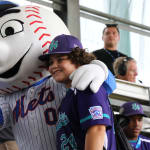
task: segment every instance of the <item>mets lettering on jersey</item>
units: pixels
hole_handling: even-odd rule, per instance
[[[49,78],[43,82],[39,85],[33,86],[22,91],[16,92],[12,94],[2,97],[0,101],[0,107],[2,110],[4,121],[4,123],[2,127],[7,127],[5,126],[12,125],[13,127],[13,131],[19,147],[19,149],[24,150],[48,150],[48,149],[52,150],[56,150],[56,127],[55,127],[57,120],[57,110],[60,106],[61,100],[64,96],[66,92],[66,89],[61,84],[57,84],[52,78]],[[32,95],[31,93],[30,91],[32,91]]]
[[[22,97],[18,100],[16,100],[16,105],[13,111],[13,115],[15,120],[16,120],[17,123],[18,121],[18,119],[19,117],[24,118],[27,114],[28,116],[28,112],[30,111],[34,111],[38,105],[44,105],[54,100],[54,95],[52,91],[50,91],[50,86],[49,88],[45,88],[41,89],[40,93],[39,91],[39,96],[36,100],[36,98],[30,100],[29,104],[27,105],[27,109],[25,110],[24,102],[25,98],[25,95],[21,96]],[[46,117],[47,123],[51,125],[56,124],[56,120],[57,122],[56,117],[57,117],[56,114],[52,108],[48,108],[50,109],[47,109],[45,113]],[[52,118],[55,120],[51,121],[48,121],[48,117],[47,116],[48,112],[51,112],[52,113],[54,117]],[[44,99],[44,96],[46,91],[48,91],[48,93]]]

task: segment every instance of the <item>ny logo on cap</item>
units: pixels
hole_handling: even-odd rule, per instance
[[[135,110],[140,110],[140,106],[138,104],[134,103],[133,105],[132,103],[132,109]]]
[[[49,50],[52,51],[54,50],[52,49],[56,49],[58,46],[58,41],[55,41],[53,40],[50,45],[50,46]]]

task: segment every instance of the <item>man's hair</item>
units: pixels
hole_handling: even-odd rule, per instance
[[[122,75],[122,76],[126,75],[126,74],[128,67],[129,66],[127,66],[130,61],[135,61],[136,62],[134,58],[128,57],[121,57],[117,58],[113,64],[113,67],[116,78],[118,75]]]
[[[115,27],[118,32],[118,34],[120,34],[119,27],[118,29],[118,24],[105,24],[106,26],[103,30],[103,35],[106,29],[111,27]]]

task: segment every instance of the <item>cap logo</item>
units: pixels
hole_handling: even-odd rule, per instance
[[[140,110],[140,106],[138,104],[134,103],[133,105],[132,103],[132,109],[135,110]]]
[[[55,41],[53,40],[50,45],[50,46],[49,50],[52,51],[58,47],[58,41]]]

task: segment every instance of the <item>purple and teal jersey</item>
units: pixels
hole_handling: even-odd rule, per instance
[[[129,141],[129,142],[134,149],[135,150],[150,150],[150,138],[140,135],[139,134],[138,140],[134,141]]]
[[[108,96],[103,86],[101,86],[101,87],[97,93],[92,93],[88,87],[85,91],[79,91],[70,89],[67,93],[65,98],[63,100],[59,110],[59,117],[56,128],[57,134],[57,150],[84,150],[85,140],[86,133],[88,128],[95,125],[105,125],[106,127],[106,133],[104,147],[108,150],[116,150],[116,144],[113,124],[113,116],[111,108],[108,100]]]

